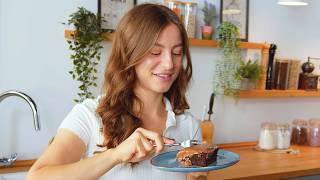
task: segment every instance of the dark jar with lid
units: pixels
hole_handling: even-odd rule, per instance
[[[310,141],[309,142],[310,146],[320,146],[320,119],[311,119],[310,121],[309,119],[310,135],[309,133],[310,137]]]
[[[291,144],[302,145],[308,145],[308,133],[309,135],[308,122],[305,120],[297,119],[292,122],[291,142]]]

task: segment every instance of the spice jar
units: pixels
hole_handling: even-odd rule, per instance
[[[277,124],[277,149],[285,149],[289,148],[290,144],[290,131],[289,124],[287,123],[283,123],[285,124]]]
[[[261,125],[260,135],[259,140],[259,147],[262,149],[268,150],[275,149],[277,145],[277,131],[276,127],[277,127],[275,123],[265,122],[264,121]]]
[[[182,2],[178,1],[170,0],[165,0],[165,5],[174,12],[175,12],[175,13],[181,20],[182,9],[181,11],[182,6]]]
[[[187,32],[187,34],[189,38],[193,38],[195,37],[196,23],[196,17],[197,3],[191,2],[185,2],[182,4],[184,8],[181,18]]]
[[[309,119],[310,133],[310,143],[309,141],[310,146],[320,146],[320,119],[311,119],[310,121]]]
[[[308,144],[308,131],[307,121],[305,120],[297,119],[292,122],[292,127],[291,140],[291,144],[301,145],[305,145]]]

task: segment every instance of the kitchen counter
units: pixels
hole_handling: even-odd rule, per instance
[[[294,154],[263,152],[258,151],[254,149],[256,142],[244,142],[242,143],[220,144],[220,148],[228,150],[240,154],[240,161],[236,164],[228,168],[209,172],[208,179],[216,180],[223,179],[269,179],[267,180],[274,179],[287,178],[303,176],[315,175],[320,174],[320,146],[319,148],[307,146],[292,146],[291,148],[295,150],[299,150],[301,152],[298,154]],[[0,173],[9,173],[23,171],[27,171],[31,167],[35,160],[16,161],[12,166],[5,168],[0,166]]]
[[[254,149],[256,142],[247,142],[245,143],[225,144],[219,145],[224,149],[240,154],[240,161],[236,164],[228,168],[214,171],[210,171],[208,179],[216,180],[223,179],[257,179],[262,180],[264,179],[269,180],[276,179],[289,178],[303,176],[315,175],[320,174],[320,147],[300,146],[291,146],[292,149],[301,151],[299,154],[276,153],[266,152],[261,152]]]

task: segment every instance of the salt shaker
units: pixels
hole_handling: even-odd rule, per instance
[[[290,144],[290,131],[289,124],[287,123],[279,124],[281,123],[277,124],[277,149],[285,149],[289,148]]]
[[[275,123],[265,122],[264,121],[261,125],[261,127],[259,139],[259,147],[262,149],[267,150],[271,150],[276,148],[277,146],[277,131],[276,127],[277,127]]]

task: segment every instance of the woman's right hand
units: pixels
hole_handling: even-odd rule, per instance
[[[160,134],[141,128],[137,128],[129,137],[115,148],[113,153],[116,156],[119,163],[130,162],[138,162],[148,158],[155,153],[157,154],[161,152],[164,148],[164,143],[169,144],[175,143],[174,140],[162,137]]]

